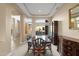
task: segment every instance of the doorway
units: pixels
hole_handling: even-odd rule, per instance
[[[11,26],[11,50],[14,50],[17,46],[19,42],[18,39],[19,41],[20,35],[20,15],[12,15],[11,18],[12,21],[10,22],[12,23]]]

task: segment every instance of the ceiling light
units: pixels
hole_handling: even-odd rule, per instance
[[[38,10],[38,12],[41,12],[41,10]]]

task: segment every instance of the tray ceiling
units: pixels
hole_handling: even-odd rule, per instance
[[[50,17],[54,15],[56,13],[54,12],[58,12],[56,11],[61,8],[63,4],[61,3],[18,3],[17,5],[24,13],[30,17],[34,17],[32,16],[39,17]]]

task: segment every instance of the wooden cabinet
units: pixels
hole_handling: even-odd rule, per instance
[[[75,54],[75,49],[74,51],[75,46],[75,42],[64,39],[63,42],[63,55],[66,56],[74,56]]]
[[[79,43],[76,43],[75,48],[76,46],[75,50],[76,56],[79,56]]]
[[[77,42],[72,41],[64,39],[63,40],[63,45],[62,43],[63,47],[62,52],[63,50],[62,54],[65,56],[79,56],[79,43]]]
[[[79,44],[78,40],[70,38],[62,38],[62,41],[59,37],[59,49],[58,49],[60,54],[64,56],[79,56]],[[69,41],[69,39],[70,39],[70,40]],[[72,40],[71,41],[71,39],[72,39]]]

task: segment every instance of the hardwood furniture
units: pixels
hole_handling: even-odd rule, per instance
[[[77,42],[75,48],[76,46],[75,51],[76,56],[79,56],[79,42],[78,44]]]
[[[42,39],[42,37],[36,37],[39,39],[35,39],[35,37],[32,41],[32,39],[28,40],[28,53],[29,51],[29,50],[33,50],[34,55],[39,55],[43,54],[44,55],[46,50],[50,49],[51,51],[51,37],[48,38],[47,35],[46,37]],[[32,47],[32,48],[31,49],[31,47]],[[47,47],[49,48],[46,48]]]
[[[34,55],[39,55],[37,56],[41,55],[44,55],[45,53],[45,45],[46,45],[44,40],[40,38],[39,38],[33,41],[33,51]]]
[[[43,38],[44,42],[45,41],[47,51],[49,48],[51,51],[51,45],[52,37],[51,36],[47,37],[49,36],[41,36],[43,37],[37,36],[39,38]]]
[[[75,48],[74,50],[75,46],[75,42],[68,40],[64,39],[63,42],[63,55],[66,56],[74,56],[75,54]]]
[[[62,35],[62,38],[59,38],[59,48],[58,49],[60,54],[64,56],[79,56],[79,39],[69,38],[71,37],[63,37]]]
[[[32,43],[32,39],[29,39],[28,42],[28,53],[29,51],[30,49],[31,51]]]

